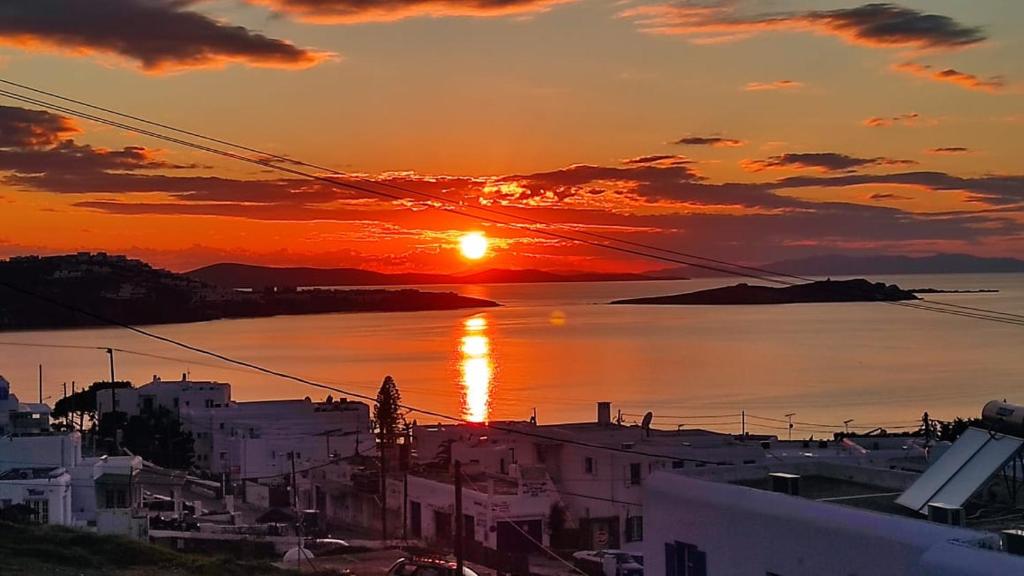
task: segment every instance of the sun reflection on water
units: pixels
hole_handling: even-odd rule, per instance
[[[490,342],[487,334],[487,320],[485,316],[479,315],[466,319],[463,324],[464,334],[461,339],[460,351],[462,356],[460,363],[462,382],[464,389],[463,416],[467,421],[478,422],[488,421],[491,382],[493,374],[493,368],[490,356]]]

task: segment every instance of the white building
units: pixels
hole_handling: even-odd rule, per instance
[[[559,494],[542,466],[521,467],[514,464],[510,473],[503,475],[475,472],[471,466],[464,471],[463,492],[463,522],[466,538],[501,552],[522,553],[539,550],[540,546],[550,546],[550,531],[548,523],[553,508],[559,501]],[[456,518],[454,509],[455,489],[451,475],[444,470],[430,475],[408,475],[406,495],[395,494],[393,508],[404,510],[408,537],[442,547],[450,546],[454,539]]]
[[[232,403],[222,406],[192,408],[181,416],[184,426],[193,433],[195,439],[196,465],[216,475],[224,475],[233,480],[289,475],[293,466],[300,470],[339,458],[374,451],[374,443],[370,428],[369,409],[365,403],[346,401],[314,402],[308,399]]]
[[[0,508],[20,503],[28,504],[36,513],[37,521],[95,529],[100,532],[144,538],[148,532],[148,524],[140,511],[143,486],[138,480],[142,465],[142,459],[136,456],[82,458],[81,437],[76,431],[62,434],[7,436],[0,439]]]
[[[10,383],[0,374],[0,436],[11,434],[27,434],[48,432],[50,428],[50,409],[46,404],[38,403],[22,403],[16,395],[10,392]]]
[[[996,551],[1000,541],[998,535],[873,510],[877,508],[896,510],[885,506],[895,495],[886,489],[824,476],[780,479],[800,482],[800,494],[812,493],[829,501],[764,490],[749,486],[699,480],[679,473],[659,472],[649,477],[643,493],[646,506],[644,551],[646,576],[768,575],[773,576],[816,576],[826,574],[885,576],[918,575],[922,576],[1011,574],[1024,572],[1024,558]],[[841,496],[824,496],[830,492]]]
[[[487,427],[468,425],[417,426],[414,430],[414,444],[418,462],[422,464],[436,459],[438,454],[450,451],[452,459],[477,466],[485,473],[504,475],[517,466],[542,466],[554,483],[567,518],[567,528],[577,531],[576,541],[562,543],[580,548],[637,548],[643,536],[643,486],[648,476],[657,470],[762,464],[768,458],[758,442],[741,442],[730,435],[700,430],[668,431],[616,424],[612,421],[610,403],[598,403],[598,418],[593,422],[541,425],[530,422],[496,422]]]
[[[71,471],[72,483],[72,514],[76,525],[95,529],[98,533],[123,535],[144,540],[148,535],[148,516],[141,510],[143,486],[139,480],[143,460],[137,456],[110,457],[104,456],[96,458],[87,458]]]
[[[187,374],[183,374],[180,381],[165,381],[154,375],[152,381],[137,388],[103,389],[96,393],[97,413],[102,415],[114,410],[116,404],[117,411],[124,412],[130,416],[138,414],[143,411],[164,408],[179,416],[183,421],[186,414],[193,409],[218,407],[229,405],[231,398],[230,384],[212,381],[190,381]]]
[[[0,510],[19,504],[27,506],[32,510],[34,521],[43,524],[72,525],[72,483],[71,476],[63,467],[26,467],[10,468],[0,473]]]

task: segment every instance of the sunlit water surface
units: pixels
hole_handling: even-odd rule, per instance
[[[612,299],[676,293],[736,282],[732,278],[685,281],[416,287],[490,298],[505,305],[495,309],[413,313],[337,314],[220,321],[152,327],[152,331],[238,358],[361,393],[374,394],[385,374],[395,376],[406,403],[472,420],[525,419],[536,409],[541,423],[594,418],[596,400],[608,400],[631,421],[651,409],[659,426],[701,426],[738,432],[741,411],[746,411],[749,430],[777,431],[784,414],[795,412],[797,421],[833,425],[852,418],[854,428],[909,425],[926,410],[938,418],[977,414],[984,402],[995,397],[1024,402],[1024,328],[873,303],[714,307],[607,306]],[[24,400],[35,399],[38,364],[44,364],[44,393],[51,401],[62,394],[62,382],[88,383],[108,377],[107,357],[102,351],[11,346],[16,343],[117,347],[150,355],[116,354],[117,375],[143,384],[157,373],[167,380],[188,372],[192,378],[231,381],[235,400],[325,396],[329,392],[241,369],[118,329],[0,333],[0,369]],[[995,288],[998,294],[947,294],[927,296],[933,300],[1024,314],[1024,274],[876,277],[908,287],[959,289]],[[413,415],[421,422],[438,420],[435,416]]]

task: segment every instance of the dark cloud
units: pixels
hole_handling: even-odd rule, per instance
[[[908,196],[891,193],[874,193],[869,196],[869,199],[877,201],[890,200],[911,200],[912,198]]]
[[[648,155],[631,158],[623,160],[621,164],[630,165],[653,165],[676,166],[693,163],[685,156],[666,154],[658,154],[656,155]]]
[[[878,166],[896,166],[917,164],[911,160],[901,160],[883,157],[862,158],[834,152],[819,152],[817,153],[788,153],[757,160],[747,160],[742,163],[744,168],[749,171],[760,171],[770,169],[815,169],[826,172],[850,171],[859,168]]]
[[[30,148],[51,145],[55,144],[68,135],[78,131],[71,119],[47,111],[26,109],[18,107],[0,106],[0,149],[13,148]]]
[[[712,136],[712,137],[689,136],[681,138],[673,142],[673,144],[682,145],[702,146],[723,147],[739,147],[745,145],[744,141],[736,139]]]
[[[966,147],[952,146],[948,147],[937,147],[926,150],[927,153],[941,155],[951,155],[966,154],[970,152],[970,149]]]
[[[767,31],[801,31],[838,36],[849,42],[873,46],[916,48],[954,48],[972,45],[987,39],[981,28],[962,24],[947,16],[927,13],[889,3],[870,3],[858,7],[829,10],[798,11],[748,15],[740,14],[736,9],[736,1],[708,4],[678,3],[640,6],[623,11],[620,15],[636,20],[643,31],[656,34],[689,36],[700,42],[719,42],[745,37]]]
[[[233,26],[189,9],[195,0],[0,0],[0,43],[31,50],[43,46],[74,54],[93,53],[113,54],[133,60],[148,71],[214,66],[232,62],[240,62],[252,65],[290,68],[311,66],[324,59],[327,55],[296,46],[288,41],[271,38],[240,26]]]
[[[795,176],[776,181],[775,186],[779,189],[786,189],[808,187],[845,187],[871,184],[911,186],[939,192],[948,191],[962,191],[968,193],[972,200],[995,205],[1006,205],[1024,202],[1024,175],[994,175],[978,177],[961,177],[941,172],[919,171],[877,175],[857,174],[827,177],[823,176]]]
[[[911,62],[903,62],[892,65],[892,70],[899,72],[909,74],[938,82],[951,83],[966,89],[990,92],[997,92],[1007,87],[1004,78],[1000,76],[994,76],[983,78],[976,75],[950,68],[944,69],[939,69],[933,66]]]
[[[291,15],[306,21],[322,23],[351,23],[392,21],[421,16],[440,17],[452,16],[473,17],[493,17],[544,12],[559,4],[574,0],[244,0],[252,4],[264,5],[280,13]]]

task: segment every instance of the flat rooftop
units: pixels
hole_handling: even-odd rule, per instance
[[[799,497],[807,499],[852,507],[882,513],[928,521],[925,516],[894,502],[902,492],[881,486],[823,475],[801,475],[799,479]],[[978,530],[998,532],[1003,530],[1024,528],[1024,510],[1008,505],[986,505],[970,502],[964,507],[967,515],[966,527]],[[731,483],[766,491],[773,491],[772,487],[773,481],[770,475]]]

